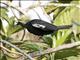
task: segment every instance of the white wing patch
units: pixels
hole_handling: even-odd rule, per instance
[[[32,24],[32,26],[39,28],[43,28],[43,30],[46,26],[39,24]]]

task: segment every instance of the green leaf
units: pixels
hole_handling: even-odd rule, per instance
[[[27,42],[23,44],[22,44],[21,48],[22,47],[25,49],[35,51],[39,51],[41,48],[36,44],[28,42]]]
[[[0,16],[9,16],[7,15],[8,9],[6,8],[0,8],[0,14],[1,12]]]
[[[3,32],[6,37],[7,35],[8,24],[6,20],[2,20],[2,32]]]
[[[2,22],[0,18],[0,31],[2,28]]]
[[[61,32],[65,35],[60,36],[60,38],[56,40],[56,46],[58,46],[62,44],[66,41],[67,41],[67,38],[71,33],[73,31],[69,30],[65,32]]]
[[[54,56],[55,60],[60,59],[70,59],[70,57],[76,57],[76,60],[80,54],[80,49],[72,48],[71,49],[67,49],[59,51],[55,53],[55,58]],[[71,60],[72,60],[72,59],[71,58]]]
[[[61,3],[69,3],[73,0],[57,0]]]
[[[3,54],[1,50],[0,52],[0,60],[7,60],[6,55]]]
[[[46,35],[48,36],[43,36],[43,39],[44,43],[48,44],[51,48],[53,43],[52,41],[53,41],[51,36],[50,36]]]
[[[54,21],[54,23],[55,25],[60,26],[60,25],[69,25],[72,24],[72,20],[74,20],[74,21],[78,21],[79,23],[80,19],[79,19],[80,18],[79,16],[80,9],[75,7],[74,5],[73,7],[67,7],[60,12],[59,12]],[[72,28],[72,30],[71,29],[68,29],[68,30],[60,30],[60,31],[58,31],[56,36],[55,35],[53,35],[53,41],[54,41],[54,39],[56,39],[55,41],[57,41],[53,44],[54,47],[54,44],[56,44],[56,46],[58,46],[64,43],[65,41],[67,41],[67,38],[71,33],[74,30],[75,32],[79,32],[80,31],[80,29],[77,30],[75,30],[78,27],[76,26],[76,28],[75,28],[74,29]],[[71,5],[72,3],[76,3],[79,2],[79,1],[74,2],[72,0]],[[76,14],[76,17],[75,17],[75,14]],[[54,38],[54,36],[57,38]],[[78,17],[76,18],[76,17]],[[65,1],[66,2],[66,1]],[[55,13],[55,12],[54,13]],[[74,27],[74,26],[73,26]],[[77,33],[76,33],[77,34]]]

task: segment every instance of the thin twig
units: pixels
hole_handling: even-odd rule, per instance
[[[36,16],[40,17],[38,18],[41,19],[40,15],[37,13],[35,9],[32,10],[38,15]]]
[[[74,6],[80,8],[80,4],[76,4],[64,3],[66,4],[60,3],[48,3],[46,4],[40,4],[40,6],[52,6],[63,7],[73,7]]]
[[[23,35],[20,41],[22,41],[24,39],[25,33],[25,28],[23,31]]]
[[[34,60],[31,56],[26,53],[14,45],[9,42],[5,40],[0,40],[0,42],[5,43],[9,45],[21,53],[27,58],[31,59],[29,60]]]
[[[0,45],[1,48],[11,53],[16,54],[20,54],[21,56],[21,53],[15,52],[12,51],[8,49],[2,45]]]
[[[23,55],[16,54],[14,53],[10,53],[4,49],[2,48],[1,52],[2,50],[4,54],[11,58],[16,59],[22,57]]]
[[[19,19],[16,15],[11,7],[10,7],[13,14],[16,18],[18,21]]]
[[[72,48],[78,46],[80,46],[80,41],[72,43],[62,45],[55,48],[50,48],[41,52],[37,51],[37,52],[30,53],[31,56],[34,57],[43,55],[56,52],[64,49]]]
[[[15,9],[24,15],[27,16],[26,12],[21,9],[20,7],[16,7],[8,3],[2,2],[0,2],[1,3],[6,5],[10,7]]]
[[[52,10],[47,12],[48,15],[55,11],[58,7],[57,7],[53,9]]]

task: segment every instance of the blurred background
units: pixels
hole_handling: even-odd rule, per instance
[[[21,50],[22,51],[27,54],[28,54],[32,57],[35,59],[33,60],[73,60],[71,59],[76,60],[80,60],[80,7],[80,1],[78,0],[74,1],[76,0],[48,0],[44,1],[40,0],[7,0],[3,1],[5,0],[0,0],[0,14],[1,12],[0,17],[0,60],[30,60],[24,57],[25,54],[22,54]],[[40,19],[52,24],[56,25],[57,26],[64,25],[68,25],[72,24],[74,26],[70,29],[62,30],[60,30],[52,34],[46,35],[41,37],[41,38],[38,36],[32,34],[27,31],[27,29],[23,28],[20,26],[19,26],[15,24],[19,21],[24,23],[34,19]],[[62,49],[58,51],[56,49],[55,53],[54,51],[50,52],[50,49],[53,48],[53,49],[58,47],[61,46],[63,47],[61,48],[64,48],[63,46],[62,45],[64,45],[71,44],[71,46],[74,46],[74,45],[71,43],[75,43],[77,42],[78,42],[75,46],[75,47],[71,48],[73,47],[68,46],[68,49],[66,45],[64,50]],[[36,52],[40,52],[40,53],[32,55],[29,54],[31,54]],[[45,51],[48,50],[48,53],[42,52]],[[77,45],[79,45],[79,46],[76,46]],[[12,46],[17,46],[15,47]],[[19,51],[17,50],[20,49]],[[39,54],[41,53],[42,55]]]

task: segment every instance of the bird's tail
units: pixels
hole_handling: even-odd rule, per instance
[[[57,26],[58,30],[61,29],[68,29],[72,27],[72,25],[64,25],[62,26]]]

